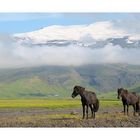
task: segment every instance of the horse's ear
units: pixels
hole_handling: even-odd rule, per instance
[[[85,89],[86,88],[81,87],[81,88],[82,93]]]
[[[128,90],[125,90],[126,93],[128,93]]]

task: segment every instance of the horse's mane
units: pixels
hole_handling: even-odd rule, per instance
[[[130,92],[135,95],[136,95],[136,92]]]
[[[129,94],[128,90],[127,89],[123,89],[123,90],[125,94]]]
[[[96,95],[96,93],[92,91],[88,90],[84,90],[87,92],[85,93],[90,93],[94,95]]]
[[[80,86],[76,86],[75,85],[74,90],[75,88],[80,90],[81,92],[85,91],[85,88]]]

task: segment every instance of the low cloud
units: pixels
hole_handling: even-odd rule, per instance
[[[38,66],[47,65],[68,66],[78,66],[88,64],[102,64],[106,63],[110,64],[117,63],[124,63],[131,64],[140,65],[140,61],[138,61],[140,58],[140,49],[132,48],[131,49],[123,48],[120,46],[114,46],[111,44],[109,44],[101,48],[94,49],[90,48],[79,47],[75,46],[61,47],[54,46],[50,47],[38,47],[40,46],[34,47],[29,47],[11,43],[4,43],[7,42],[12,42],[8,40],[10,39],[6,37],[6,41],[1,41],[0,46],[0,68],[16,68],[27,67]]]

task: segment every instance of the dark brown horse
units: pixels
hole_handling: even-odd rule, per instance
[[[75,86],[73,90],[73,92],[71,96],[73,97],[71,98],[75,98],[78,94],[79,95],[81,96],[81,100],[83,109],[83,120],[85,117],[85,105],[86,107],[86,117],[88,120],[88,108],[90,107],[92,115],[92,118],[95,118],[95,112],[97,112],[99,108],[99,100],[97,98],[95,93],[91,91],[86,91],[85,88],[79,86]]]
[[[120,95],[121,96],[124,108],[124,115],[125,113],[125,106],[127,106],[127,115],[130,115],[128,114],[129,110],[129,105],[132,105],[134,110],[134,117],[135,115],[135,114],[137,111],[140,116],[140,110],[139,99],[140,99],[138,95],[137,96],[135,92],[129,92],[125,89],[121,88],[119,89],[118,90],[118,99],[120,99]]]

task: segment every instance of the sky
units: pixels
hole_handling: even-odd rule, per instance
[[[0,13],[0,33],[10,33],[10,34],[26,32],[32,31],[45,27],[53,25],[77,25],[86,24],[90,24],[101,21],[112,21],[123,20],[128,19],[133,17],[133,15],[128,13]]]

